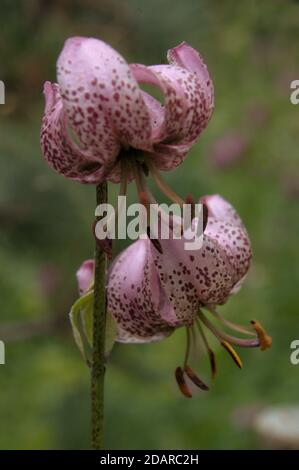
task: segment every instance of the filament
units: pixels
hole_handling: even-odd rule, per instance
[[[159,172],[151,161],[148,160],[147,163],[148,168],[155,181],[157,185],[164,194],[172,201],[182,206],[185,204],[185,201],[173,191],[170,187],[162,178]]]
[[[201,309],[198,313],[198,315],[200,319],[205,325],[217,338],[220,342],[224,340],[231,344],[234,344],[241,347],[258,347],[260,346],[260,342],[258,338],[253,339],[251,340],[247,339],[243,339],[232,336],[218,330],[205,316],[202,312]]]
[[[223,324],[228,327],[235,331],[237,331],[251,336],[255,336],[256,338],[256,334],[248,328],[242,325],[236,324],[226,319],[215,310],[210,307],[206,309],[216,318]]]

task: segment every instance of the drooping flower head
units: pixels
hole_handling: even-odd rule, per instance
[[[75,37],[67,40],[57,62],[57,83],[46,82],[44,88],[46,104],[41,133],[41,146],[47,162],[56,170],[67,177],[85,183],[98,184],[106,179],[116,182],[127,176],[122,175],[121,160],[127,160],[134,166],[135,159],[146,158],[158,169],[169,170],[179,165],[210,119],[214,105],[213,94],[213,86],[206,67],[198,52],[188,45],[184,43],[168,52],[169,65],[146,66],[138,64],[128,65],[122,56],[107,44],[95,38]],[[161,90],[164,96],[163,104],[140,88],[141,83],[152,84]]]
[[[159,246],[149,238],[138,240],[120,254],[109,270],[107,281],[108,311],[116,319],[117,326],[118,342],[147,342],[161,339],[169,335],[178,327],[186,327],[187,335],[187,348],[183,366],[176,369],[176,378],[182,392],[187,396],[192,396],[185,380],[185,374],[198,386],[206,391],[207,387],[188,365],[191,338],[197,329],[208,352],[213,375],[216,371],[215,356],[208,343],[203,327],[211,331],[232,357],[240,368],[243,364],[232,345],[244,347],[259,347],[264,350],[271,345],[271,340],[257,321],[251,322],[252,328],[243,327],[227,320],[218,313],[217,306],[226,302],[230,296],[239,290],[249,269],[251,258],[250,240],[240,217],[231,205],[218,195],[202,197],[201,201],[207,206],[209,215],[203,238],[203,247],[198,250],[184,250],[184,239],[158,239]],[[208,318],[203,310],[207,311],[227,327],[247,335],[250,338],[239,338],[228,334],[218,329]],[[86,274],[86,267],[83,263],[81,271]],[[79,280],[85,276],[78,275]],[[134,260],[134,269],[131,268]]]

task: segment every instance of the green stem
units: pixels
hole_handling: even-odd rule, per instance
[[[104,434],[103,430],[104,418],[104,387],[105,365],[105,338],[106,316],[106,301],[105,282],[107,259],[106,253],[100,248],[99,244],[96,244],[95,255],[95,271],[94,294],[93,329],[93,341],[91,371],[91,404],[92,438],[92,448],[96,450],[103,449],[104,443]],[[105,182],[97,186],[97,198],[96,196],[97,205],[107,202],[107,183]]]

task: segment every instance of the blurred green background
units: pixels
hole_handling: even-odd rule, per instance
[[[253,449],[261,445],[251,426],[255,413],[264,406],[292,403],[298,400],[299,368],[290,364],[290,342],[299,337],[298,296],[299,270],[298,229],[299,175],[298,154],[299,108],[290,103],[290,80],[299,79],[298,45],[299,35],[299,2],[278,0],[249,1],[183,0],[61,0],[51,1],[1,0],[0,79],[6,83],[6,104],[0,108],[0,337],[6,344],[6,365],[0,366],[0,449],[88,448],[90,431],[89,376],[73,341],[68,320],[68,311],[76,296],[75,271],[82,260],[92,257],[94,242],[91,232],[95,201],[94,188],[70,181],[55,173],[44,163],[39,146],[39,132],[43,106],[42,85],[45,80],[55,81],[55,62],[66,38],[75,34],[98,37],[109,43],[130,61],[149,64],[165,62],[167,49],[185,40],[201,52],[207,63],[215,85],[215,111],[211,122],[183,165],[164,177],[181,196],[220,193],[237,208],[247,227],[253,244],[254,262],[244,288],[220,310],[227,317],[245,323],[254,318],[260,319],[273,338],[273,348],[264,353],[254,350],[240,351],[245,367],[239,371],[224,351],[217,350],[219,371],[209,393],[200,393],[191,400],[184,399],[177,390],[173,373],[183,356],[185,335],[181,330],[162,343],[147,345],[117,345],[113,350],[108,369],[106,385],[106,446],[111,449]],[[207,357],[199,357],[196,369],[208,380]],[[110,187],[111,198],[115,198],[117,187]],[[135,190],[131,188],[131,199],[135,198]],[[123,248],[116,242],[115,252]]]

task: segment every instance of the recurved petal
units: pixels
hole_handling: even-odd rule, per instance
[[[184,68],[171,65],[159,65],[147,67],[140,64],[132,64],[131,68],[138,82],[150,84],[158,87],[163,91],[164,97],[164,119],[160,126],[152,137],[154,142],[174,143],[191,145],[206,126],[212,114],[212,108],[209,97],[206,92],[206,88],[202,85],[201,80],[199,75],[188,71]]]
[[[88,291],[92,284],[94,276],[94,261],[93,259],[89,259],[85,261],[81,264],[81,265],[77,271],[76,275],[77,279],[78,287],[80,295],[84,294]]]
[[[99,183],[105,176],[107,168],[99,161],[88,152],[80,148],[76,142],[70,136],[59,88],[57,84],[46,82],[44,86],[45,102],[45,111],[42,124],[41,133],[41,147],[45,158],[51,167],[60,173],[69,178],[85,183]]]
[[[213,83],[210,77],[207,67],[198,51],[193,48],[185,42],[183,42],[176,47],[169,50],[167,56],[170,63],[187,69],[188,71],[196,73],[200,78],[201,83],[203,88],[205,88],[205,92],[208,99],[211,107],[214,107],[214,90]]]
[[[199,202],[205,204],[208,208],[209,216],[215,217],[217,219],[231,224],[232,225],[238,226],[244,229],[243,223],[239,215],[232,205],[222,197],[216,193],[212,195],[207,195],[200,198]]]
[[[116,321],[118,332],[118,341],[123,342],[148,342],[160,340],[169,335],[173,330],[171,322],[174,318],[174,312],[165,295],[154,267],[149,248],[150,243],[148,239],[140,239],[134,243],[120,254],[113,264],[109,271],[107,285],[108,305],[108,309]]]
[[[234,271],[234,276],[239,288],[242,283],[249,268],[252,256],[251,246],[249,237],[245,227],[239,215],[232,205],[218,194],[205,196],[200,199],[200,203],[205,203],[208,208],[209,215],[207,227],[205,233],[215,240],[222,248],[226,253],[230,263]]]
[[[151,124],[152,133],[151,138],[154,141],[157,135],[159,134],[164,121],[164,108],[159,101],[152,96],[148,93],[142,90],[142,96],[145,103],[147,107],[150,118]]]
[[[140,90],[136,81],[127,63],[115,50],[105,43],[93,38],[75,37],[67,40],[58,60],[57,67],[58,80],[69,121],[77,134],[83,146],[88,149],[92,148],[93,152],[100,159],[114,158],[118,153],[120,143],[142,149],[149,149],[151,132],[149,115]]]
[[[229,263],[233,272],[234,285],[244,278],[250,266],[252,254],[249,236],[244,228],[240,226],[231,224],[213,217],[209,217],[207,226],[204,234],[207,236],[225,253]]]

